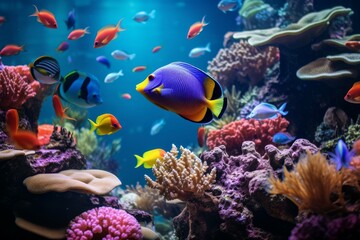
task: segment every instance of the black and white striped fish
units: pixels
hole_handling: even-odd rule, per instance
[[[42,56],[38,58],[34,61],[35,62],[29,64],[30,71],[33,78],[41,83],[46,84],[53,84],[59,82],[60,78],[60,67],[57,60],[49,56]]]

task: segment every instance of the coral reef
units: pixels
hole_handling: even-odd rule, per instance
[[[76,147],[84,156],[88,157],[92,153],[98,148],[98,141],[95,133],[90,131],[90,130],[83,127],[79,130],[75,130],[73,133],[76,139],[77,139],[77,143]]]
[[[116,209],[109,207],[101,207],[99,208],[95,208],[83,213],[70,222],[69,227],[66,234],[68,240],[85,239],[104,239],[135,240],[139,240],[143,238],[140,225],[134,217],[122,210]]]
[[[229,48],[220,49],[216,57],[208,63],[208,72],[224,86],[230,86],[236,83],[248,83],[253,86],[263,79],[267,68],[269,67],[279,60],[279,53],[277,48],[273,47],[269,47],[262,50],[259,50],[245,41],[241,41],[237,43],[233,43]]]
[[[210,131],[206,140],[206,145],[210,150],[216,147],[216,146],[225,145],[227,153],[230,155],[237,155],[241,153],[240,145],[245,141],[254,141],[256,145],[256,149],[263,154],[265,145],[272,143],[272,137],[275,133],[285,131],[289,124],[289,122],[285,118],[279,117],[275,119],[267,119],[260,121],[253,119],[243,119],[236,121],[230,123],[224,126],[222,129]]]
[[[215,169],[212,169],[210,173],[206,174],[208,166],[199,159],[196,155],[186,148],[180,147],[181,155],[178,160],[177,157],[179,152],[176,146],[172,145],[171,151],[166,153],[163,161],[157,160],[155,165],[153,167],[153,171],[156,181],[152,180],[149,176],[145,175],[145,179],[150,187],[160,190],[160,194],[164,196],[167,200],[178,199],[183,201],[187,201],[193,198],[204,196],[205,190],[210,188],[211,184],[214,182],[216,175]]]

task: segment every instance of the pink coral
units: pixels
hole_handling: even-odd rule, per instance
[[[19,109],[28,99],[34,97],[39,88],[39,83],[31,78],[28,66],[4,66],[0,72],[0,108],[3,109],[15,108]]]
[[[251,45],[246,41],[242,41],[234,43],[228,48],[221,49],[213,60],[208,63],[208,72],[224,86],[231,86],[235,81],[248,82],[252,85],[256,85],[261,80],[262,80],[267,69],[279,60],[279,50],[275,47],[267,47],[263,50],[259,50]]]
[[[70,222],[69,227],[66,234],[67,236],[67,240],[85,240],[89,239],[96,240],[108,240],[112,239],[123,240],[131,240],[142,239],[141,226],[134,217],[123,210],[121,210],[109,207],[98,207],[100,208],[95,208],[83,213]]]
[[[256,150],[262,154],[264,153],[264,147],[268,144],[272,143],[272,136],[276,133],[281,131],[285,131],[289,123],[285,118],[279,117],[275,119],[266,119],[261,121],[253,119],[243,119],[236,121],[230,123],[224,126],[222,129],[210,131],[207,138],[206,143],[207,146],[210,150],[216,147],[221,145],[225,145],[227,152],[231,155],[237,155],[241,153],[241,146],[244,141],[254,141],[256,145]]]

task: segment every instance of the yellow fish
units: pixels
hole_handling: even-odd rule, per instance
[[[92,132],[96,130],[96,133],[99,135],[109,135],[121,129],[122,127],[116,118],[111,114],[103,114],[99,116],[98,116],[96,120],[96,123],[89,119],[88,119],[91,125],[91,127],[90,131]]]
[[[137,166],[136,164],[135,168],[141,167],[139,166],[144,165],[144,168],[152,168],[154,164],[155,164],[157,159],[163,160],[163,158],[166,152],[162,149],[158,149],[160,148],[151,150],[145,152],[142,157],[138,155],[133,155],[135,156],[137,160]]]

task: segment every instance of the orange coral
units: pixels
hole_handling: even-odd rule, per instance
[[[250,45],[247,41],[241,40],[240,42],[232,44],[229,48],[220,49],[220,50],[214,59],[208,63],[208,67],[207,69],[212,76],[216,79],[224,86],[230,86],[236,80],[242,82],[246,81],[250,83],[250,85],[255,85],[261,80],[262,80],[267,69],[279,60],[279,50],[275,47],[267,47],[262,50],[260,50]]]

